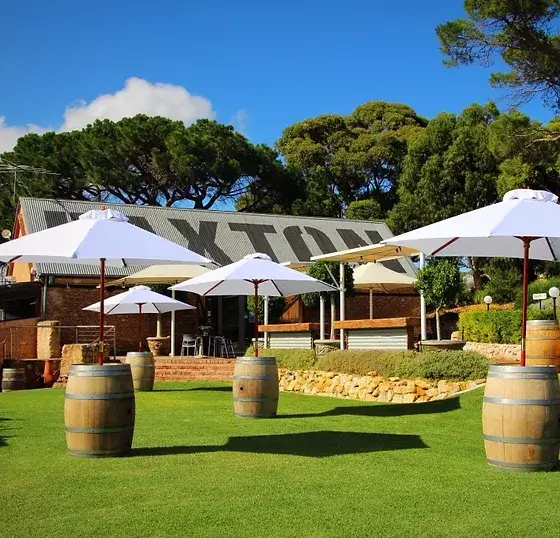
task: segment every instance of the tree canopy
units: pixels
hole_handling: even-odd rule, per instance
[[[558,20],[560,13],[560,0],[464,0],[464,6],[467,17],[440,24],[436,29],[441,45],[441,50],[447,56],[446,65],[453,66],[475,64],[486,66],[494,64],[498,58],[506,67],[507,71],[496,71],[491,74],[490,79],[491,86],[508,89],[515,105],[531,100],[534,96],[541,96],[548,105],[556,110],[560,110],[560,38]]]

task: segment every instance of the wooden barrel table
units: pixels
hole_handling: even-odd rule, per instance
[[[21,368],[3,368],[2,375],[2,392],[6,392],[20,390],[24,390],[26,387],[26,378],[25,369]]]
[[[91,457],[120,456],[131,450],[135,417],[135,399],[130,364],[108,364],[100,365],[87,365],[72,365],[69,370],[65,399],[64,413],[67,445],[70,454],[74,456]]]
[[[125,361],[125,363],[130,365],[134,389],[136,391],[152,391],[155,377],[155,367],[153,355],[149,352],[128,352]]]
[[[560,327],[556,320],[529,320],[527,324],[526,351],[526,366],[549,365],[555,366],[560,371]]]
[[[552,366],[520,366],[492,365],[489,369],[483,403],[483,429],[485,449],[488,463],[495,468],[510,471],[544,471],[554,469],[558,463],[560,440],[560,389],[556,368]]]
[[[277,412],[279,389],[278,369],[275,357],[237,357],[233,377],[233,394],[234,412],[237,417],[250,418],[268,418],[276,416]]]

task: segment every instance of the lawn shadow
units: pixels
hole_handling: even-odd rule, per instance
[[[224,392],[232,392],[233,388],[232,386],[225,386],[223,387],[194,387],[187,390],[194,391],[205,391]]]
[[[303,456],[320,458],[340,455],[409,449],[429,448],[418,435],[406,434],[368,433],[340,431],[319,431],[299,433],[255,436],[230,437],[226,445],[179,446],[132,448],[132,456],[159,456],[216,452],[238,452]]]
[[[11,421],[14,419],[4,417],[0,417],[0,447],[7,446],[8,444],[6,440],[13,437],[13,435],[6,435],[5,432],[10,429],[9,428],[5,428],[4,422]]]
[[[455,397],[442,400],[422,403],[400,404],[374,404],[358,406],[339,406],[329,410],[318,413],[309,413],[287,414],[278,415],[277,419],[310,418],[349,415],[380,417],[391,417],[422,414],[443,413],[460,409],[460,401],[459,397]]]

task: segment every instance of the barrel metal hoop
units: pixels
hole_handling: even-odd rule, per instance
[[[108,373],[100,371],[95,371],[87,372],[81,371],[75,372],[69,371],[69,377],[125,377],[130,376],[130,370],[122,370],[120,371]]]
[[[487,459],[487,461],[490,465],[506,470],[527,470],[525,471],[533,470],[552,469],[557,465],[558,461],[553,461],[538,463],[516,462],[507,462],[500,460]]]
[[[264,401],[276,402],[278,401],[278,397],[274,398],[270,397],[254,398],[256,397],[234,397],[234,401],[241,402],[266,402]]]
[[[129,426],[117,427],[105,427],[107,428],[99,427],[72,427],[66,426],[64,431],[71,433],[96,434],[121,433],[120,432],[132,431],[134,428],[134,424]]]
[[[560,438],[517,438],[513,437],[497,436],[488,434],[484,434],[484,439],[488,441],[497,442],[502,442],[508,444],[531,444],[538,445],[555,444],[560,442]]]
[[[272,357],[264,357],[260,358],[236,358],[236,364],[241,364],[246,365],[244,364],[255,365],[271,365],[276,364],[276,359]]]
[[[277,416],[277,414],[275,413],[254,414],[249,414],[235,413],[236,418],[273,418]]]
[[[548,336],[543,336],[545,337],[530,337],[532,338],[527,337],[526,340],[529,341],[551,341],[560,340],[560,336],[556,336],[552,337]]]
[[[560,405],[560,398],[542,399],[517,399],[494,397],[488,396],[484,396],[483,401],[486,403],[491,403],[511,405],[542,405],[547,406],[556,405]]]
[[[520,374],[516,373],[500,373],[500,374],[489,372],[486,378],[501,379],[519,379],[542,380],[553,379],[558,375],[551,373],[552,374],[544,373],[539,374],[537,373]]]
[[[128,393],[98,394],[91,394],[69,393],[65,393],[65,398],[69,399],[80,400],[108,400],[121,399],[134,398],[134,392],[126,392]]]
[[[489,370],[490,373],[510,374],[517,373],[525,375],[529,373],[549,374],[553,372],[552,367],[544,365],[545,366],[510,366],[490,365]]]
[[[234,375],[233,378],[235,380],[278,380],[278,376],[274,375]]]
[[[70,455],[80,457],[110,457],[114,456],[123,455],[130,452],[129,448],[125,449],[110,451],[99,451],[84,449],[68,449]]]

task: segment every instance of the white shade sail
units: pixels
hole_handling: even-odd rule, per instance
[[[107,266],[120,267],[166,263],[204,264],[212,261],[177,244],[129,223],[126,215],[111,209],[91,210],[80,216],[78,220],[21,237],[0,245],[0,261],[7,262],[14,261],[21,262],[54,263],[60,262],[98,265],[101,259],[105,259]]]
[[[196,309],[193,306],[152,291],[146,286],[136,286],[127,291],[111,297],[104,301],[104,311],[106,315],[129,314],[138,314],[141,306],[142,313],[147,314],[161,314],[179,310]],[[100,303],[98,302],[84,308],[83,310],[100,312]]]
[[[255,294],[255,284],[258,284],[258,295],[285,296],[314,292],[324,292],[337,291],[334,287],[300,272],[271,261],[270,257],[264,254],[253,254],[244,257],[241,261],[230,264],[171,287],[172,290],[192,292],[203,296],[214,295],[236,296],[243,295],[249,296]]]
[[[519,237],[534,238],[530,245],[530,259],[556,261],[560,254],[560,207],[557,203],[557,197],[550,192],[521,189],[508,192],[501,202],[450,218],[389,239],[385,243],[416,249],[429,255],[456,257],[466,256],[483,257],[501,257],[524,258],[524,245]]]
[[[204,274],[212,270],[212,269],[198,265],[170,264],[172,265],[153,265],[130,275],[117,280],[112,281],[106,286],[124,286],[140,284],[173,284],[182,282],[187,279]]]
[[[358,288],[365,287],[380,291],[386,292],[406,288],[410,288],[414,286],[415,279],[405,274],[400,273],[391,270],[379,263],[372,262],[355,267],[353,271],[354,281],[354,286]]]

